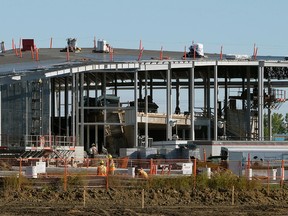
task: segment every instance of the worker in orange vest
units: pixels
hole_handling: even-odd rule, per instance
[[[109,174],[112,175],[114,175],[115,169],[115,164],[111,154],[109,154],[108,157],[109,170]]]
[[[97,168],[97,175],[102,176],[106,176],[107,174],[106,166],[104,165],[104,161],[102,160],[101,159],[100,164]]]

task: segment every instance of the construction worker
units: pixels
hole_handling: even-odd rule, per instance
[[[95,143],[93,143],[91,149],[90,147],[90,152],[91,158],[95,158],[96,155],[98,155],[98,151],[97,147]]]
[[[107,175],[106,166],[104,165],[104,161],[102,160],[101,159],[100,164],[97,168],[97,175],[102,176],[106,176]]]
[[[141,168],[138,173],[139,173],[139,177],[146,179],[148,179],[149,178],[147,172],[146,172]]]
[[[108,157],[109,170],[109,174],[112,175],[114,175],[115,169],[115,164],[111,154],[109,154]]]

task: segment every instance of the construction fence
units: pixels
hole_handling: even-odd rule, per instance
[[[69,159],[61,158],[52,159],[34,158],[28,159],[0,158],[0,178],[11,177],[15,177],[21,179],[26,178],[25,183],[40,187],[57,182],[66,190],[71,185],[91,187],[108,188],[111,179],[118,178],[118,187],[122,187],[129,186],[132,180],[143,182],[153,178],[162,177],[169,178],[181,176],[190,176],[196,178],[200,175],[205,176],[209,179],[222,172],[229,172],[234,175],[239,177],[243,177],[249,180],[258,180],[266,184],[278,184],[283,185],[288,178],[287,165],[288,161],[259,161],[255,162],[247,161],[219,161],[219,163],[208,161],[200,161],[196,159],[189,160],[177,159],[170,160],[168,159],[131,159],[127,157],[123,158],[110,159],[106,158],[85,158],[77,159],[73,157]],[[100,175],[96,173],[101,161],[103,161],[107,171],[107,175]],[[144,170],[148,175],[147,179],[138,174],[140,169]]]

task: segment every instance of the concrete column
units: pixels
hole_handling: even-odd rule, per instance
[[[56,108],[54,108],[55,106],[55,100],[52,99],[54,95],[55,91],[53,90],[52,89],[52,83],[51,83],[53,79],[50,78],[48,81],[49,83],[49,121],[48,119],[49,123],[49,128],[48,126],[49,133],[49,137],[51,137],[53,131],[52,130],[52,125],[55,125],[51,123],[54,122],[54,117],[56,116],[52,115],[53,112],[51,111]],[[26,98],[26,113],[27,111],[28,106],[27,104],[28,100]],[[25,90],[27,94],[27,86],[28,82],[25,82],[26,90]],[[26,130],[26,135],[28,135],[27,131],[27,127]],[[27,119],[26,121],[26,127],[27,125]],[[53,109],[52,108],[52,106],[54,106]],[[0,103],[1,105],[1,100]],[[1,96],[0,98],[2,98]],[[1,111],[1,107],[0,109]],[[1,132],[1,128],[0,130]],[[52,144],[51,142],[50,144]]]
[[[264,126],[263,128],[264,123],[263,118],[264,114],[263,109],[264,111],[264,61],[259,61],[258,72],[258,139],[259,141],[263,141],[264,139]]]
[[[189,96],[190,94],[189,100],[190,98],[189,103],[190,119],[191,123],[190,132],[190,136],[189,138],[194,141],[195,139],[195,118],[194,113],[195,113],[194,109],[195,105],[195,63],[193,60],[192,65],[192,66],[190,70],[190,74],[189,81],[190,79],[189,88]]]
[[[147,91],[148,85],[147,81],[148,77],[148,73],[146,69],[145,71],[145,112],[146,116],[145,127],[145,148],[149,147],[148,146],[148,140],[149,136],[148,131],[148,118],[149,120],[148,115],[148,95]]]
[[[106,98],[106,72],[103,72],[102,83],[102,87],[101,92],[102,90],[102,94],[104,97],[104,103],[103,114],[104,112],[103,121],[103,145],[106,149],[106,134],[105,132],[107,120],[107,114],[106,103],[107,105]],[[101,147],[100,148],[101,150]]]
[[[85,147],[84,149],[88,150],[89,148],[89,147],[88,143],[84,143],[84,128],[85,130],[84,121],[84,73],[81,73],[80,76],[80,93],[79,91],[80,99],[80,113],[81,117],[80,122],[80,141],[81,139],[80,145]]]
[[[65,102],[64,101],[65,106],[64,104],[65,110],[65,116],[66,132],[66,136],[70,136],[69,127],[69,118],[68,107],[69,109],[68,103],[69,105],[68,100],[68,77],[65,77],[65,91],[64,96],[65,100],[64,98]]]
[[[218,63],[216,60],[216,65],[214,67],[214,140],[217,141],[218,139],[218,109],[217,110],[218,102]]]
[[[248,67],[247,70],[247,99],[246,97],[247,103],[246,112],[245,117],[246,115],[246,140],[251,140],[251,131],[250,127],[251,123],[250,124],[251,120],[250,122],[251,116],[251,84],[250,86],[251,76],[250,67]]]
[[[57,97],[58,103],[57,101],[58,107],[57,106],[58,110],[58,132],[59,136],[61,133],[61,102],[62,100],[61,95],[62,91],[61,90],[61,86],[62,84],[60,80],[59,79],[58,92],[58,99]]]
[[[76,74],[74,74],[76,73],[72,74],[72,87],[71,91],[72,103],[72,107],[71,120],[72,132],[72,136],[75,137],[77,137],[75,136],[79,134],[76,134],[76,103],[77,105],[76,100],[76,89],[75,85],[76,81]]]
[[[136,70],[134,74],[134,102],[135,100],[134,105],[135,116],[134,131],[134,147],[138,147],[138,119],[137,121],[138,113],[138,70]]]
[[[227,116],[228,104],[228,71],[226,71],[225,74],[225,93],[224,98],[225,96],[224,107],[224,113],[225,111],[224,117],[227,122],[227,118],[228,114]]]
[[[166,107],[166,140],[172,140],[172,125],[169,124],[169,121],[172,119],[171,108],[172,91],[171,84],[171,62],[169,62],[169,67],[166,73]]]
[[[78,98],[79,90],[79,73],[76,73],[75,76],[75,84],[74,88],[75,86],[74,95],[74,101],[73,101],[75,109],[75,136],[77,140],[76,143],[77,141],[76,145],[79,145],[79,140],[80,136],[79,129],[79,105],[78,100],[79,102]]]
[[[271,141],[272,141],[272,117],[271,106],[271,102],[269,102],[268,111],[268,140]],[[268,82],[268,94],[271,98],[271,92],[272,94],[271,87],[271,81],[269,77]]]
[[[210,68],[208,68],[208,73],[205,79],[206,82],[205,83],[206,86],[204,94],[205,92],[206,94],[204,96],[204,101],[206,102],[205,107],[207,114],[208,119],[212,119],[211,118],[211,110],[210,93],[211,88],[210,85]],[[209,120],[209,125],[207,127],[207,132],[208,140],[212,140],[211,135],[211,121]]]

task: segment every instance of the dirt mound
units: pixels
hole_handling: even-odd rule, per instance
[[[235,204],[231,207],[232,196],[232,192],[225,190],[213,190],[209,189],[201,190],[193,190],[157,189],[144,190],[144,208],[142,208],[142,189],[120,189],[110,188],[107,192],[105,189],[89,188],[86,189],[80,188],[67,191],[57,190],[52,190],[48,188],[31,188],[20,191],[8,192],[3,191],[0,200],[2,204],[1,209],[2,213],[9,215],[15,215],[23,213],[23,209],[29,215],[38,215],[39,211],[53,215],[67,214],[76,215],[174,215],[196,215],[200,216],[205,215],[235,215],[235,212],[240,212],[246,215],[253,213],[253,215],[270,215],[271,212],[274,215],[285,215],[288,207],[288,190],[284,189],[273,190],[269,192],[265,189],[250,191],[245,191],[235,192]]]

